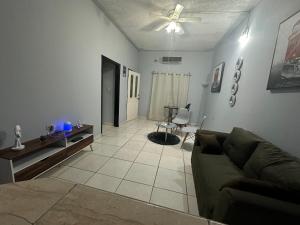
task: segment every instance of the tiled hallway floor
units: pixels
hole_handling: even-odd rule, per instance
[[[103,136],[95,140],[93,144],[94,151],[92,152],[89,147],[41,176],[43,177],[53,177],[87,185],[96,188],[116,193],[147,202],[185,212],[194,215],[198,215],[197,205],[196,200],[190,160],[191,156],[192,143],[187,142],[184,146],[184,149],[179,149],[181,144],[174,146],[164,146],[152,143],[147,138],[147,134],[156,130],[155,122],[146,120],[139,119],[125,123],[118,128],[108,126],[104,126]]]

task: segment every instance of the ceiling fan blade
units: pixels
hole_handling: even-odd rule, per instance
[[[164,22],[166,23],[163,23],[157,27],[156,26],[155,31],[160,31],[167,27],[169,24],[169,22]]]
[[[164,19],[165,20],[170,21],[170,18],[166,16],[159,16],[160,19]]]
[[[148,14],[152,17],[157,17],[163,19],[170,20],[170,17],[166,16],[163,14],[161,13],[151,12]]]
[[[183,11],[184,8],[185,7],[179,4],[177,4],[173,14],[171,15],[171,19],[176,20],[178,20],[182,11]]]
[[[200,22],[203,20],[199,17],[195,17],[191,18],[179,18],[178,22],[185,23],[189,23]]]
[[[160,26],[161,26],[161,24],[166,22],[167,21],[160,19],[158,19],[151,22],[152,23],[147,24],[139,29],[142,31],[149,32],[151,32],[155,30]]]

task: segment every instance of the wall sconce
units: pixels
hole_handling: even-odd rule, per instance
[[[239,39],[239,41],[242,47],[244,47],[247,43],[249,39],[249,26],[247,26],[243,32]]]
[[[249,39],[250,23],[251,11],[250,13],[249,11],[248,16],[245,29],[243,31],[239,39],[239,42],[242,48],[248,43]]]

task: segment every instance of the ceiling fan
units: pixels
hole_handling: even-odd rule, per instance
[[[164,29],[169,33],[176,33],[180,35],[184,34],[185,33],[182,23],[187,23],[198,22],[202,21],[200,17],[191,17],[187,18],[183,17],[180,17],[182,12],[184,8],[184,6],[177,4],[174,10],[169,11],[168,15],[167,16],[159,15],[160,18],[166,21],[157,26],[154,30],[158,32]]]

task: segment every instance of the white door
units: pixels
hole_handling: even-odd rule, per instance
[[[133,71],[129,70],[128,79],[128,92],[127,111],[127,120],[132,120],[137,118],[138,116],[138,110],[140,95],[139,96],[140,82],[140,74]]]

